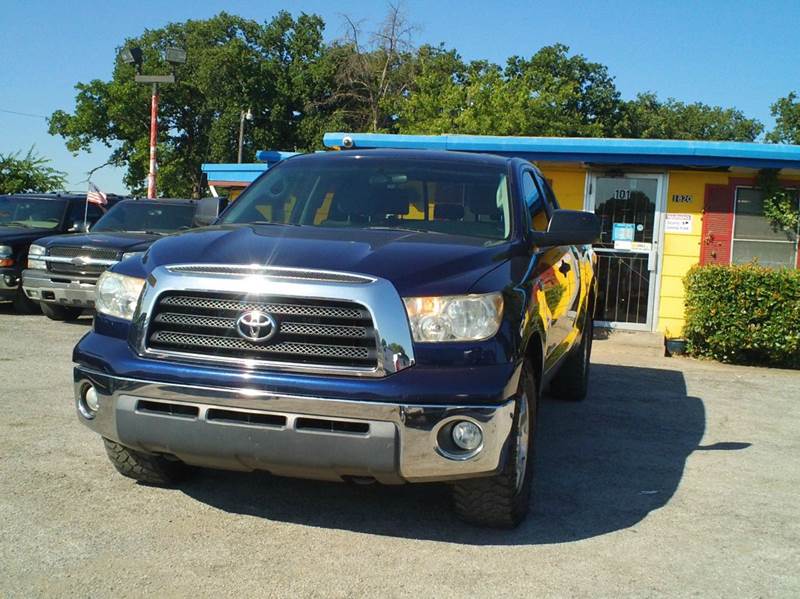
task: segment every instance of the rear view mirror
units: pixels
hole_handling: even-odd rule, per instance
[[[224,198],[214,197],[209,197],[198,200],[193,220],[193,227],[201,227],[210,225],[214,223],[228,202]]]
[[[601,225],[599,217],[593,213],[582,211],[560,209],[554,211],[546,232],[532,232],[532,243],[537,246],[584,245],[595,243],[600,237]]]
[[[68,232],[79,233],[84,233],[89,231],[91,223],[85,223],[82,221],[76,221],[68,228]]]

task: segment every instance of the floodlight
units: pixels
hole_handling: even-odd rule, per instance
[[[135,64],[137,68],[141,66],[143,57],[143,53],[140,47],[131,47],[129,48],[124,48],[120,53],[120,57],[124,63],[129,64]]]
[[[185,50],[181,48],[173,47],[168,47],[165,52],[165,57],[166,61],[174,65],[183,64],[186,62],[186,57],[187,55]]]

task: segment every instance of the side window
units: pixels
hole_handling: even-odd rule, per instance
[[[559,205],[555,195],[548,181],[540,177],[537,177],[537,180],[542,190],[549,205],[549,210],[551,211],[559,208]]]
[[[69,209],[67,216],[67,227],[71,226],[75,223],[83,223],[85,210],[88,224],[94,224],[104,213],[100,207],[93,203],[89,203],[88,210],[83,202],[70,202]]]
[[[522,194],[530,216],[531,229],[538,231],[546,231],[549,222],[548,213],[543,196],[535,182],[531,171],[525,171],[522,176]]]

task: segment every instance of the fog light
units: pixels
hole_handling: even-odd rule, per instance
[[[88,408],[93,412],[97,412],[99,408],[99,401],[97,393],[95,387],[89,387],[85,394],[85,401]]]
[[[456,446],[466,451],[473,451],[479,448],[482,443],[482,432],[479,426],[469,421],[460,421],[453,426],[452,431],[452,439]]]
[[[95,388],[88,384],[83,389],[80,397],[77,403],[80,414],[87,419],[93,419],[99,409],[99,397]]]

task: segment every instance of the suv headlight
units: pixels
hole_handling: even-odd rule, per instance
[[[33,244],[29,247],[28,256],[27,268],[41,270],[46,270],[46,263],[42,258],[46,252],[45,248],[42,246]]]
[[[495,293],[454,296],[403,298],[412,330],[413,339],[417,342],[439,342],[484,340],[496,334],[502,318],[503,300],[501,293]]]
[[[96,286],[95,295],[95,311],[122,319],[131,320],[146,280],[106,271],[100,277]]]

